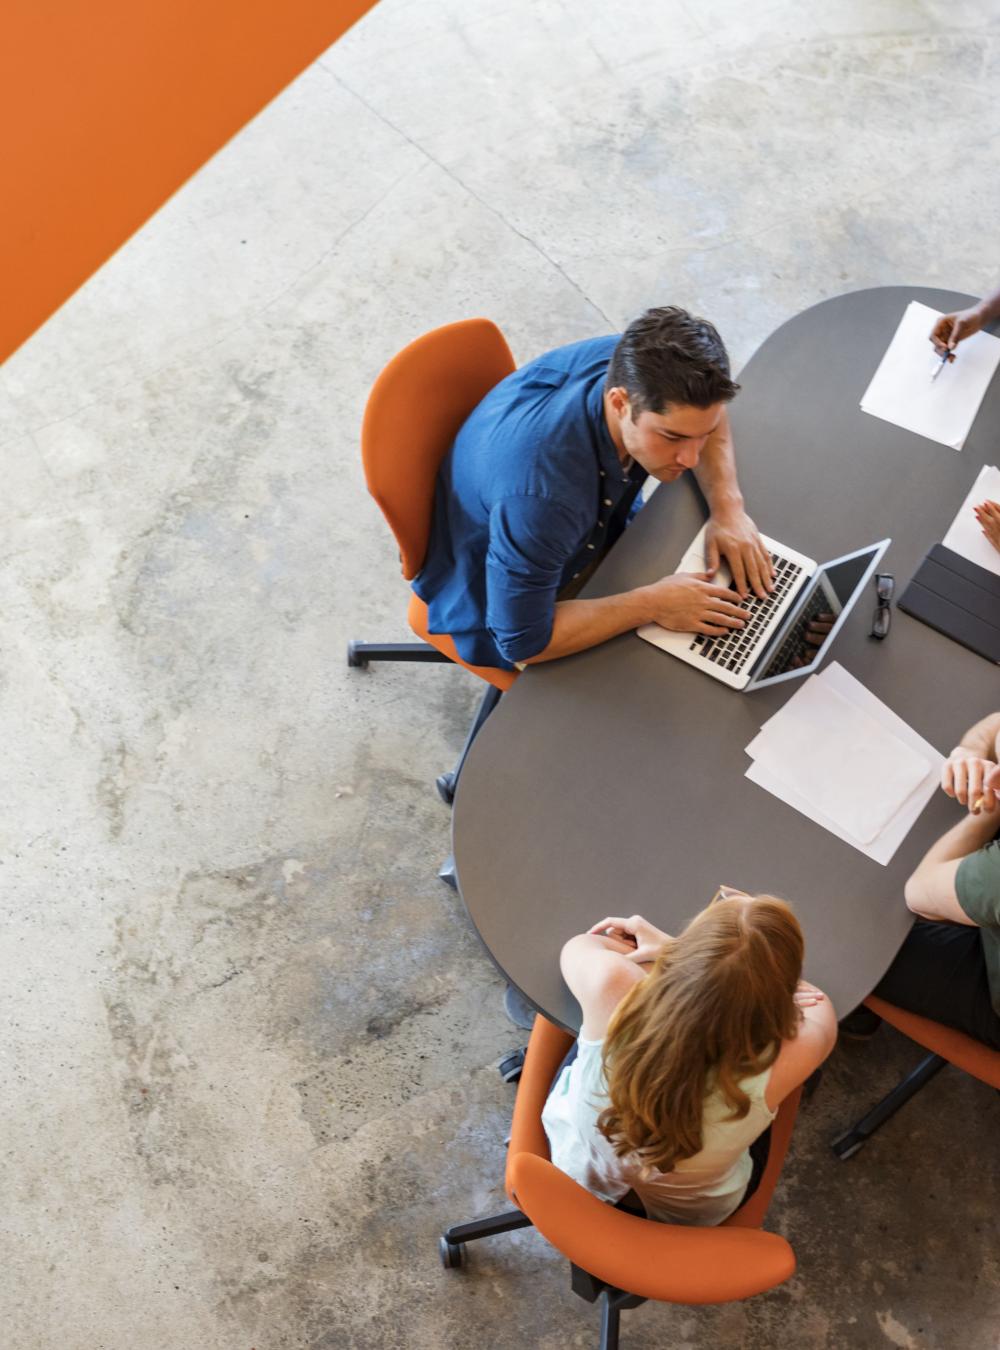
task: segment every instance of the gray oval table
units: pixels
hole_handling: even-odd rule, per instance
[[[460,891],[480,938],[505,978],[550,1019],[576,1031],[581,1015],[557,968],[561,943],[607,914],[639,913],[674,932],[724,883],[792,899],[806,933],[808,977],[826,990],[842,1016],[868,994],[888,967],[911,924],[901,896],[905,880],[929,844],[957,818],[957,806],[938,792],[888,866],[882,867],[745,779],[745,745],[798,686],[797,680],[754,694],[736,693],[628,633],[588,651],[524,672],[477,737],[464,768],[454,804],[453,845]],[[761,347],[739,376],[743,389],[731,407],[740,480],[749,511],[763,532],[821,561],[891,536],[893,542],[879,567],[896,575],[898,597],[930,545],[940,540],[982,465],[1000,452],[1000,379],[993,381],[962,453],[864,414],[858,404],[910,298],[943,310],[966,306],[971,298],[936,289],[889,287],[854,292],[819,304],[782,325]],[[859,600],[830,655],[945,754],[971,723],[1000,705],[997,668],[894,608],[889,638],[880,644],[867,636],[876,597]],[[657,491],[599,568],[584,595],[614,594],[673,571],[706,514],[696,486],[686,477]]]

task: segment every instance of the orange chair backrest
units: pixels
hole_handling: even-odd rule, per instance
[[[778,1234],[738,1227],[685,1227],[657,1222],[623,1212],[600,1200],[544,1159],[522,1152],[511,1161],[510,1177],[517,1204],[547,1240],[569,1260],[603,1282],[645,1298],[684,1304],[720,1303],[746,1298],[778,1285],[795,1273],[795,1256],[788,1242]]]
[[[487,393],[516,367],[502,332],[487,319],[471,319],[440,327],[413,341],[390,361],[374,383],[365,411],[362,430],[362,455],[368,488],[390,525],[398,544],[404,578],[412,581],[424,563],[431,523],[435,481],[439,466],[465,419]]]
[[[574,1038],[539,1015],[535,1020],[515,1102],[507,1164],[506,1187],[509,1198],[559,1251],[595,1277],[640,1296],[676,1303],[714,1303],[744,1298],[779,1284],[795,1271],[795,1253],[784,1238],[760,1229],[779,1176],[796,1117],[801,1094],[800,1088],[783,1101],[773,1124],[768,1162],[759,1187],[750,1201],[719,1227],[679,1227],[629,1215],[602,1202],[552,1165],[540,1116],[554,1077]]]

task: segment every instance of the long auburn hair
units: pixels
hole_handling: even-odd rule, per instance
[[[597,1125],[619,1156],[637,1153],[645,1171],[670,1171],[677,1162],[696,1155],[702,1147],[703,1110],[706,1093],[716,1086],[732,1110],[731,1120],[745,1118],[751,1101],[739,1085],[741,1079],[761,1073],[775,1061],[783,1041],[794,1037],[801,1019],[793,998],[802,970],[804,944],[801,928],[790,906],[776,897],[766,896],[721,898],[694,917],[679,936],[666,942],[647,977],[637,983],[617,1006],[607,1029],[602,1055],[610,1105],[599,1115]]]

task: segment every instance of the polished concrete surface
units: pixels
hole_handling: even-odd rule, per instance
[[[449,820],[432,781],[454,758],[478,693],[470,676],[441,666],[348,671],[342,656],[348,636],[404,640],[405,595],[392,540],[364,489],[356,438],[367,387],[388,356],[429,326],[478,313],[498,320],[521,361],[553,345],[618,328],[646,304],[677,301],[715,319],[739,365],[786,316],[843,289],[908,281],[980,292],[998,283],[1000,3],[962,0],[832,0],[822,5],[714,0],[577,1],[386,0],[212,161],[5,368],[0,376],[4,561],[2,573],[2,933],[3,1344],[13,1350],[340,1350],[595,1345],[596,1311],[571,1295],[562,1261],[530,1230],[480,1244],[463,1273],[443,1273],[434,1246],[441,1226],[499,1208],[511,1095],[493,1066],[517,1037],[500,1013],[502,985],[435,869],[448,847]],[[800,1269],[784,1288],[744,1304],[703,1310],[647,1305],[623,1317],[627,1347],[883,1347],[994,1350],[1000,1323],[998,1094],[948,1069],[851,1163],[832,1158],[829,1141],[920,1054],[886,1029],[867,1045],[842,1044],[801,1121],[770,1222],[794,1242]]]

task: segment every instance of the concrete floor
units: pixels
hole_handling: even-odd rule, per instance
[[[562,1261],[532,1232],[482,1243],[461,1275],[441,1271],[434,1246],[441,1226],[497,1208],[511,1098],[493,1065],[517,1038],[499,1012],[501,984],[434,869],[447,849],[449,819],[431,784],[456,753],[478,692],[462,671],[438,667],[348,672],[342,654],[349,635],[404,639],[405,593],[392,542],[364,488],[356,441],[366,391],[383,362],[411,337],[441,322],[483,312],[499,321],[522,361],[553,345],[619,328],[642,306],[675,300],[715,319],[739,365],[781,320],[846,288],[911,281],[981,291],[997,282],[999,0],[641,1],[622,7],[593,0],[385,0],[208,165],[3,370],[0,391],[5,557],[0,577],[2,656],[3,1069],[2,1342],[13,1350],[366,1350],[595,1345],[595,1311],[570,1295]],[[794,1242],[800,1271],[783,1289],[745,1304],[701,1311],[650,1305],[625,1315],[627,1347],[997,1347],[1000,1320],[998,1095],[948,1069],[853,1162],[836,1164],[827,1141],[918,1057],[913,1047],[885,1029],[870,1046],[841,1045],[800,1124],[770,1222]]]

